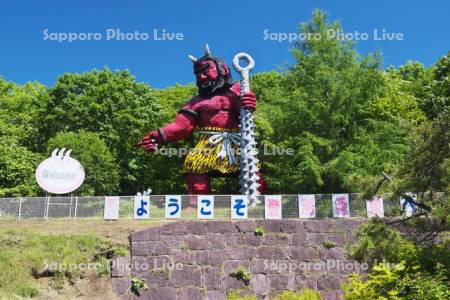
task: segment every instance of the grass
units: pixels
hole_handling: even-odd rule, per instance
[[[285,291],[271,299],[275,300],[321,300],[323,299],[318,291],[306,288],[304,288],[297,292],[295,291]],[[254,295],[241,295],[243,291],[241,290],[236,290],[227,293],[227,300],[255,300],[258,298]]]
[[[128,235],[133,231],[161,224],[160,222],[124,220],[120,221],[84,220],[62,220],[40,221],[25,220],[21,221],[0,221],[0,299],[16,299],[37,297],[41,299],[59,299],[78,298],[115,299],[111,291],[109,267],[110,259],[115,255],[123,255],[129,253]]]
[[[37,278],[52,276],[51,286],[59,290],[67,281],[73,282],[77,279],[85,277],[87,272],[76,266],[95,262],[99,263],[97,273],[101,274],[108,273],[107,258],[97,255],[110,246],[102,241],[98,236],[89,234],[73,236],[68,236],[60,234],[41,234],[31,230],[5,229],[0,231],[0,294],[4,297],[33,297],[40,294],[40,288]]]

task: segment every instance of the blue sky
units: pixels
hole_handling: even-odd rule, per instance
[[[178,83],[185,84],[194,81],[191,64],[186,56],[190,53],[197,57],[202,56],[205,40],[209,43],[214,54],[230,62],[234,54],[243,51],[250,53],[256,61],[255,72],[277,69],[293,60],[288,49],[292,46],[286,41],[264,40],[264,30],[269,33],[296,32],[300,22],[309,21],[313,9],[318,8],[327,11],[331,21],[340,20],[346,32],[368,33],[370,39],[357,42],[357,50],[364,55],[379,49],[383,52],[384,66],[404,64],[408,59],[420,61],[428,66],[450,50],[450,0],[408,1],[366,1],[296,0],[268,1],[259,0],[241,1],[230,0],[226,1],[146,1],[142,0],[124,1],[115,0],[41,1],[31,1],[15,0],[0,3],[0,34],[1,46],[0,73],[5,79],[19,83],[38,81],[46,85],[52,85],[57,77],[65,72],[83,72],[107,66],[111,69],[128,69],[138,79],[160,89]],[[62,42],[44,40],[44,29],[51,33],[101,33],[101,40]],[[106,29],[118,29],[123,33],[136,31],[149,34],[149,40],[133,41],[107,40]],[[374,40],[374,30],[383,31],[404,34],[404,40],[384,41]],[[154,40],[154,29],[159,31],[159,39],[164,28],[166,32],[183,34],[183,40]]]

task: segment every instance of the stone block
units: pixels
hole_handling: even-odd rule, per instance
[[[269,288],[268,285],[266,275],[262,274],[254,274],[251,279],[249,285],[250,289],[256,294],[265,294],[267,293]]]
[[[257,251],[258,257],[268,259],[288,259],[288,252],[285,247],[281,246],[258,246]]]
[[[169,285],[174,287],[195,286],[201,286],[201,268],[198,266],[183,265],[181,269],[173,269],[170,275]]]
[[[160,241],[158,241],[154,246],[151,252],[152,255],[171,255],[173,250],[164,243]]]
[[[170,274],[170,270],[152,270],[141,277],[146,280],[146,282],[149,288],[167,286],[168,284]]]
[[[149,255],[155,244],[156,243],[152,241],[150,241],[145,242],[133,242],[131,245],[131,255],[134,256],[145,256]]]
[[[204,221],[188,221],[186,223],[189,230],[190,234],[197,235],[206,235],[206,226]]]
[[[281,225],[281,231],[285,233],[293,233],[300,232],[304,230],[303,224],[304,223],[298,220],[282,220]]]
[[[266,245],[284,246],[288,246],[289,244],[289,236],[288,234],[280,233],[266,233],[268,234],[264,234],[264,239],[263,244]]]
[[[178,291],[178,300],[188,300],[199,299],[203,299],[205,295],[205,291],[201,289],[192,287],[187,287],[185,288],[180,288]]]
[[[184,236],[182,235],[161,235],[160,238],[163,243],[168,247],[172,249],[182,249],[184,246]]]
[[[127,276],[130,274],[131,268],[131,261],[130,257],[116,257],[112,262],[112,269],[111,276],[114,277],[122,277]]]
[[[311,261],[317,258],[318,258],[317,251],[316,249],[307,247],[289,247],[289,252],[291,257],[294,259],[298,261]]]
[[[223,280],[224,276],[220,267],[203,267],[202,269],[203,281],[203,285],[207,290],[211,290],[220,289],[222,280]]]
[[[125,294],[129,289],[131,285],[130,279],[128,278],[113,278],[112,281],[112,289],[113,293],[118,294]]]
[[[304,222],[304,226],[306,230],[306,231],[310,232],[323,233],[331,232],[335,232],[337,229],[335,225],[336,224],[334,220],[330,220],[326,219],[324,220],[309,220]]]
[[[206,296],[202,299],[205,300],[225,300],[227,299],[225,291],[215,290],[209,290],[207,291],[206,292]]]
[[[319,256],[321,260],[327,260],[331,259],[338,260],[345,260],[347,255],[346,256],[346,251],[344,248],[340,247],[333,247],[335,248],[327,249],[323,248],[319,249]]]
[[[185,240],[186,248],[190,250],[203,250],[212,249],[211,244],[208,238],[204,236],[186,235]]]
[[[270,262],[269,260],[257,259],[252,259],[250,263],[250,271],[252,274],[259,273],[267,273],[269,272]]]
[[[246,233],[241,233],[240,236],[240,241],[239,241],[242,246],[253,246],[255,247],[263,244],[264,237],[255,235],[256,234],[248,232]]]
[[[257,220],[256,223],[258,228],[260,226],[264,228],[264,232],[266,233],[275,232],[281,232],[281,223],[284,221],[282,220]]]
[[[208,221],[210,222],[206,222],[206,231],[209,233],[234,233],[239,231],[232,221]]]
[[[182,221],[177,221],[179,222],[174,222],[166,224],[160,226],[160,230],[159,231],[161,235],[181,235],[188,234],[189,232],[186,222]]]
[[[288,275],[276,274],[269,274],[267,275],[268,285],[271,289],[280,290],[288,289],[289,277]]]
[[[256,256],[256,249],[254,248],[226,248],[225,251],[228,258],[232,260],[244,260],[248,259],[249,260]]]
[[[130,241],[133,242],[155,241],[159,239],[159,228],[160,227],[157,226],[149,228],[140,231],[134,232],[130,234]]]
[[[222,289],[228,290],[231,289],[242,289],[246,287],[244,283],[244,282],[233,277],[227,276],[226,275],[222,283]]]
[[[317,279],[317,288],[320,290],[333,290],[340,289],[340,281],[339,277],[335,276],[322,276]]]
[[[307,233],[304,231],[300,232],[298,232],[291,234],[290,243],[290,245],[297,246],[306,246],[307,244]]]
[[[316,290],[317,288],[317,279],[313,276],[309,276],[297,275],[295,278],[295,289],[298,290],[305,288],[314,289]]]
[[[221,249],[226,247],[227,243],[228,238],[229,240],[229,236],[228,234],[226,237],[222,234],[218,233],[207,233],[207,237],[211,244],[213,248],[217,249]],[[230,234],[230,235],[234,235],[235,234]]]
[[[191,251],[189,250],[173,249],[172,252],[173,262],[176,263],[188,264],[192,264],[194,263],[194,259]]]
[[[246,269],[247,271],[249,270],[250,262],[249,260],[229,260],[223,263],[223,270],[226,276],[230,275],[230,274],[240,267],[242,267]]]
[[[254,233],[255,231],[257,226],[255,221],[253,220],[242,220],[240,221],[236,221],[235,224],[239,232]]]
[[[157,287],[155,288],[146,290],[139,298],[140,299],[153,300],[170,300],[177,299],[177,291],[175,288],[171,287]]]

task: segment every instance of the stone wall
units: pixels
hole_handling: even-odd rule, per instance
[[[347,275],[359,267],[356,263],[346,258],[346,245],[355,241],[352,232],[362,221],[353,219],[329,220],[256,220],[234,221],[181,221],[150,228],[133,233],[130,237],[131,249],[131,276],[144,279],[149,289],[140,291],[140,297],[134,296],[130,293],[130,273],[119,267],[129,263],[129,258],[118,258],[113,269],[113,291],[123,299],[187,299],[226,299],[226,291],[239,290],[243,294],[255,294],[260,299],[269,299],[285,290],[298,290],[305,287],[319,290],[324,299],[341,299],[340,283],[344,282]],[[251,274],[251,279],[248,283],[232,276],[240,266]],[[262,235],[257,234],[257,227],[265,229]]]

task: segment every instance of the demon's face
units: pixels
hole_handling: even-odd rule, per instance
[[[217,69],[217,67],[214,61],[210,60],[204,60],[206,61],[202,61],[195,65],[194,69],[194,73],[196,77],[197,85],[200,89],[211,87],[211,86],[219,77],[219,73]]]

